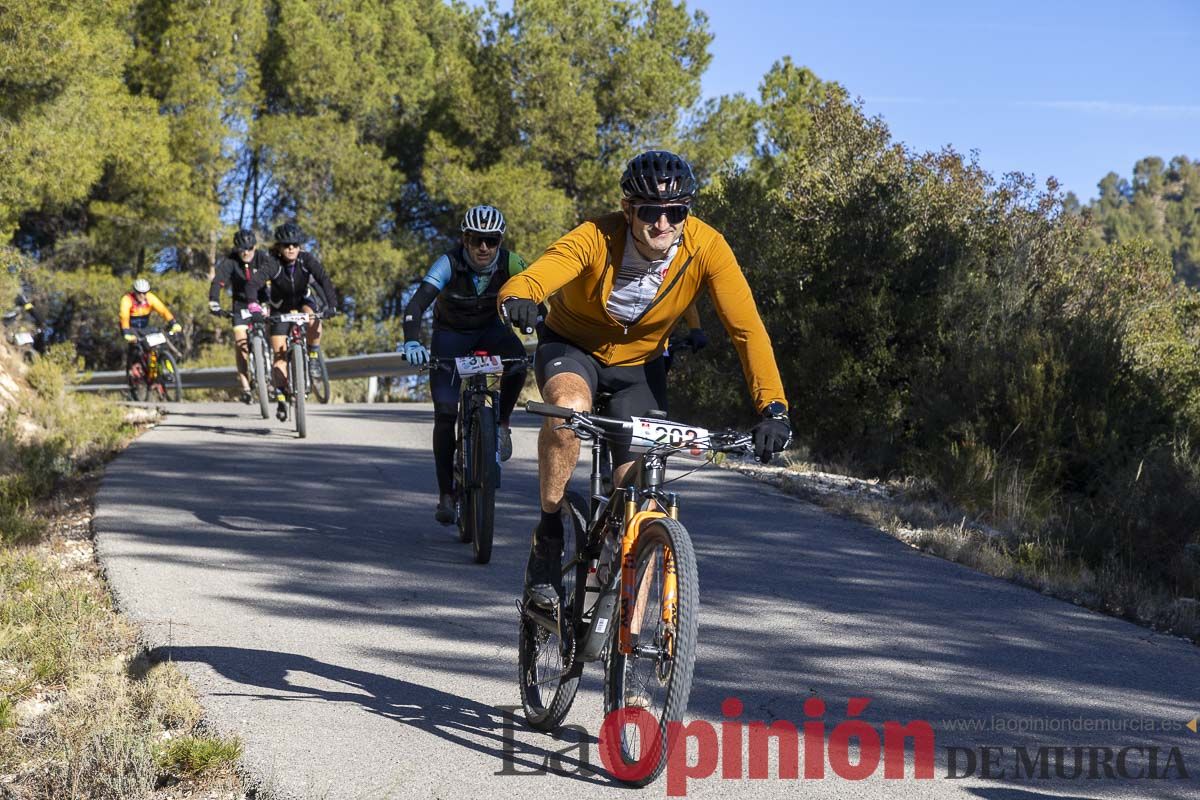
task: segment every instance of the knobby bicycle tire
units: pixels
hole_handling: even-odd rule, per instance
[[[493,544],[495,493],[499,468],[498,461],[496,421],[492,407],[479,404],[472,410],[471,439],[471,475],[466,482],[466,509],[471,521],[471,538],[475,563],[485,564],[490,560]]]
[[[466,463],[467,454],[470,448],[469,420],[465,417],[466,403],[460,401],[456,427],[456,443],[453,468],[453,490],[455,502],[455,519],[459,541],[463,543],[470,543],[472,539],[472,531],[470,526],[465,487]]]
[[[299,438],[306,438],[307,429],[306,422],[305,372],[307,368],[306,357],[303,345],[295,344],[292,348],[292,360],[290,372],[290,380],[292,393],[294,400],[294,410],[295,428]]]
[[[608,747],[608,763],[623,765],[625,774],[613,776],[630,786],[644,786],[654,781],[665,767],[673,742],[668,739],[668,723],[682,721],[686,709],[693,676],[698,634],[699,600],[698,572],[692,542],[684,526],[676,520],[664,517],[644,522],[635,547],[635,598],[644,579],[652,582],[661,575],[650,561],[658,552],[674,561],[677,589],[677,618],[673,627],[673,657],[660,662],[649,658],[621,654],[617,636],[610,645],[605,673],[604,694],[605,719],[614,711],[625,707],[631,691],[638,691],[634,704],[657,720],[657,740],[635,744],[626,736],[629,726],[620,726],[619,735],[601,736],[601,747]],[[656,597],[649,597],[644,610],[642,637],[646,636],[644,624],[646,613],[658,618],[659,603]],[[662,689],[662,704],[648,703],[641,689]],[[631,673],[649,671],[648,680],[643,681]],[[661,644],[656,635],[651,646]]]
[[[522,615],[520,625],[518,677],[525,719],[534,729],[551,732],[559,727],[574,703],[583,664],[577,661],[558,681],[537,685],[543,674],[547,677],[563,672],[560,654],[557,664],[553,657],[558,647],[557,637],[547,637],[544,629],[526,615]],[[562,508],[564,516],[563,589],[563,625],[573,640],[575,625],[584,601],[587,564],[586,558],[567,568],[586,547],[586,502],[577,494],[569,492]],[[539,656],[547,652],[546,648],[554,648],[547,663],[539,664]]]
[[[180,402],[182,398],[182,389],[181,376],[174,358],[168,353],[164,352],[159,355],[158,372],[158,380],[167,401],[172,402]]]
[[[261,413],[263,419],[268,419],[270,415],[270,397],[267,379],[267,349],[265,340],[261,336],[251,335],[251,344],[252,371],[251,378],[256,389]]]

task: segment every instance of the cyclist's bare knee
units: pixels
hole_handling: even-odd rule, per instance
[[[552,404],[571,408],[578,411],[591,411],[591,394],[587,381],[581,376],[571,373],[560,373],[549,378],[542,387],[541,392],[545,402]]]

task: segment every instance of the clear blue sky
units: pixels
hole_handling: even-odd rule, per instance
[[[935,150],[948,143],[963,153],[978,149],[981,166],[996,174],[1011,171],[1033,173],[1040,181],[1051,175],[1085,201],[1095,196],[1097,183],[1109,170],[1128,177],[1136,160],[1149,155],[1200,157],[1200,0],[689,0],[688,7],[708,14],[713,59],[702,83],[705,97],[742,92],[757,98],[758,83],[774,61],[787,54],[825,79],[837,81],[863,100],[866,112],[884,117],[895,138],[918,150]],[[499,0],[500,8],[511,8],[511,0]]]
[[[994,173],[1017,171],[1055,177],[1084,201],[1095,196],[1097,182],[1110,170],[1128,177],[1136,160],[1148,155],[1200,157],[1200,0],[970,0],[914,2],[899,0],[843,0],[835,3],[806,0],[696,0],[688,5],[709,15],[712,62],[702,82],[705,97],[742,91],[755,97],[761,77],[784,54],[862,98],[867,114],[883,116],[895,138],[923,151],[949,144],[962,152],[978,149],[981,166]]]

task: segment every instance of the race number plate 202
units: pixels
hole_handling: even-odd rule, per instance
[[[146,336],[146,343],[151,347],[162,345],[165,343],[166,339],[165,335],[161,333],[151,333]]]
[[[456,367],[459,375],[464,376],[476,374],[498,374],[504,372],[501,356],[468,356],[455,358]]]
[[[651,447],[664,445],[685,447],[689,442],[706,440],[710,434],[707,430],[699,427],[658,419],[633,417],[632,445],[633,449],[647,449]]]

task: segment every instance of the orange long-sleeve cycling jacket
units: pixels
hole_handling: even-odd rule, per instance
[[[775,400],[786,404],[782,383],[768,334],[760,318],[749,286],[729,245],[720,233],[693,215],[686,219],[680,245],[654,301],[638,319],[627,325],[611,317],[606,308],[627,239],[627,221],[619,211],[583,223],[550,246],[542,256],[502,286],[498,299],[523,298],[540,303],[557,290],[546,323],[552,330],[591,353],[605,366],[639,365],[661,354],[674,325],[703,288],[707,289],[717,313],[737,349],[751,394],[759,411]]]

